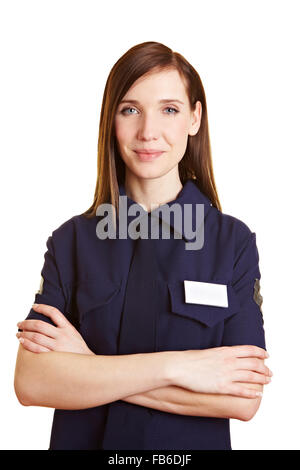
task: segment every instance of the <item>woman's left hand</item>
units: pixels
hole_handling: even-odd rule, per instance
[[[95,354],[90,350],[82,337],[78,331],[57,308],[44,304],[35,304],[31,307],[36,311],[50,318],[57,326],[54,326],[42,320],[30,319],[22,321],[17,324],[18,328],[24,330],[16,334],[24,348],[32,352],[36,353],[52,351],[69,352],[93,355]]]

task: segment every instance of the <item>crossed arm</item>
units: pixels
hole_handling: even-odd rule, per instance
[[[261,401],[261,397],[255,398],[247,398],[218,394],[206,394],[192,391],[173,385],[168,386],[123,398],[123,400],[134,404],[152,408],[171,413],[186,415],[207,417],[230,418],[238,419],[244,421],[248,421],[254,416],[258,409]],[[257,384],[248,384],[248,387],[263,392],[263,385]]]
[[[26,320],[17,325],[24,330],[19,336],[25,341],[20,345],[15,372],[15,389],[18,399],[23,405],[44,406],[65,409],[81,409],[99,405],[121,399],[129,403],[152,408],[166,412],[185,415],[227,418],[233,418],[246,421],[254,416],[260,404],[261,397],[246,398],[229,395],[199,393],[174,385],[167,374],[161,375],[161,361],[166,360],[166,364],[175,359],[174,352],[119,356],[96,356],[88,347],[80,335],[58,310],[48,306],[40,307],[40,311],[52,318],[61,330],[61,336],[64,340],[64,346],[56,340],[56,350],[47,348],[47,342],[51,339],[40,333],[32,331],[34,325],[50,326],[44,322],[33,320]],[[122,361],[126,361],[126,369],[128,375],[128,360],[132,366],[130,378],[135,377],[134,381],[123,375]],[[247,383],[247,387],[262,391],[264,385]],[[39,389],[33,392],[32,383]],[[47,351],[51,354],[36,354]],[[113,387],[115,395],[110,392]]]
[[[245,398],[228,395],[197,393],[172,384],[167,373],[162,374],[162,370],[166,372],[170,365],[170,361],[176,361],[176,352],[169,352],[125,355],[121,356],[102,356],[64,352],[51,351],[47,353],[37,354],[27,350],[20,345],[17,359],[14,384],[16,394],[20,403],[26,406],[42,406],[61,409],[82,409],[98,406],[118,400],[123,400],[141,406],[148,407],[166,412],[185,415],[230,418],[246,421],[252,418],[257,411],[261,398]],[[247,384],[252,388],[262,390],[263,385]]]

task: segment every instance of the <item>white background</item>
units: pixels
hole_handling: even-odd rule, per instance
[[[260,257],[261,287],[267,346],[270,356],[267,362],[274,374],[271,384],[265,386],[263,400],[255,417],[249,422],[231,420],[232,449],[299,449],[299,295],[299,156],[300,75],[299,70],[299,1],[284,0],[218,1],[214,0],[185,2],[172,0],[120,2],[51,0],[1,1],[0,14],[1,74],[0,100],[1,138],[1,285],[2,289],[1,382],[1,449],[48,449],[53,410],[40,407],[23,407],[16,398],[13,386],[14,370],[18,344],[16,323],[27,316],[39,285],[47,239],[54,229],[71,217],[86,210],[92,202],[96,179],[97,137],[102,97],[107,77],[113,65],[131,46],[146,41],[161,42],[184,56],[198,71],[206,93],[215,178],[223,211],[244,221],[256,235]]]

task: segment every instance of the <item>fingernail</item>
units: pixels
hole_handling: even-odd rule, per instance
[[[257,396],[261,396],[264,394],[260,391],[258,391],[254,394]]]
[[[270,382],[271,381],[271,377],[266,377],[266,382]]]
[[[267,351],[265,354],[266,359],[267,358],[269,358],[270,357]]]
[[[269,375],[272,376],[273,376],[273,374],[271,370],[269,370]]]
[[[38,308],[39,306],[39,304],[34,303],[32,306],[32,308]]]
[[[19,338],[19,342],[22,343],[24,342],[24,338]]]
[[[16,333],[16,335],[19,339],[20,334],[21,333]]]

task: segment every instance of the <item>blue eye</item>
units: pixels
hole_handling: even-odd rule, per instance
[[[166,113],[169,114],[174,114],[178,113],[178,109],[177,111],[176,109],[172,107],[168,107],[164,109],[170,109],[174,111],[174,113]]]
[[[126,114],[128,115],[133,114],[135,113],[127,113],[126,111],[136,109],[132,107],[126,107],[121,110],[121,113],[125,115]],[[179,111],[172,107],[166,107],[165,109],[171,110],[174,112],[168,113],[166,114],[175,114],[179,112]]]
[[[124,108],[121,112],[123,114],[127,114],[124,112],[130,109],[135,109],[131,107],[126,107],[128,108]],[[130,113],[128,114],[132,114],[134,113]]]

